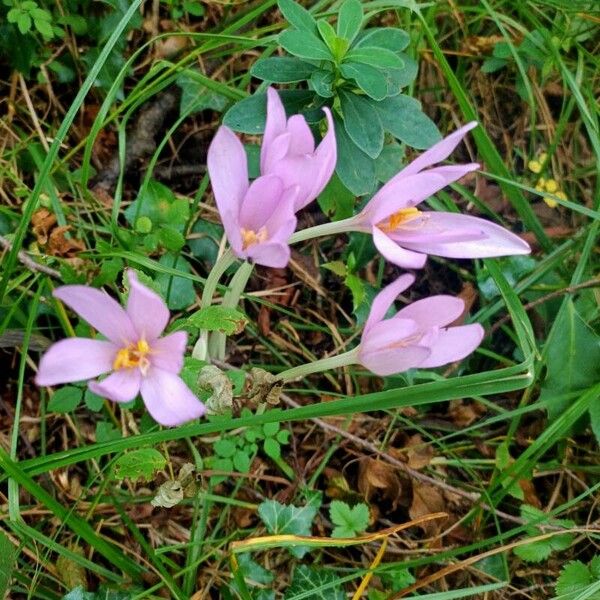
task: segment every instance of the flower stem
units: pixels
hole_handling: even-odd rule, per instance
[[[244,291],[254,267],[252,263],[245,261],[239,268],[233,277],[229,285],[229,288],[224,297],[221,306],[228,308],[237,308],[241,295]],[[226,335],[221,332],[215,332],[210,336],[209,347],[209,355],[220,360],[224,360],[226,345]]]
[[[329,357],[310,363],[291,368],[279,374],[278,379],[284,381],[288,381],[300,378],[313,373],[320,372],[353,364],[357,362],[359,347],[357,347],[352,350],[341,354]]]
[[[326,223],[308,228],[294,233],[289,240],[289,244],[293,244],[299,242],[319,237],[360,230],[355,218],[342,219],[343,220]]]

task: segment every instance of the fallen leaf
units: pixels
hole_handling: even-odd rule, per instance
[[[47,248],[47,252],[49,255],[69,258],[73,257],[78,253],[85,250],[85,245],[81,240],[74,238],[67,238],[66,233],[72,229],[71,226],[60,226],[53,229],[49,236]]]
[[[370,458],[363,458],[359,464],[358,489],[368,502],[377,491],[381,491],[383,498],[392,502],[393,509],[395,509],[400,498],[401,484],[395,469],[389,464]]]
[[[414,469],[421,469],[429,465],[434,455],[434,451],[431,445],[424,443],[422,437],[418,434],[411,436],[406,444],[408,461],[408,466]]]
[[[31,220],[32,230],[37,240],[38,244],[44,246],[48,243],[48,238],[52,229],[55,225],[57,221],[56,216],[51,212],[45,208],[42,208],[34,212]]]
[[[433,513],[446,512],[446,503],[442,495],[438,489],[432,486],[426,485],[413,480],[413,498],[409,511],[410,519],[416,519]],[[436,520],[423,523],[419,525],[428,536],[432,536],[438,533],[445,521],[440,521]]]
[[[449,405],[448,414],[452,421],[457,427],[462,428],[466,427],[470,425],[486,412],[485,407],[478,403],[466,403],[462,400],[452,400]]]

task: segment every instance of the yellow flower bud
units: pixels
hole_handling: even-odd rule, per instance
[[[536,160],[530,160],[527,165],[530,171],[536,174],[540,173],[542,169],[542,165]]]
[[[552,197],[548,196],[544,196],[543,199],[547,206],[551,208],[556,208],[558,204]]]
[[[567,198],[566,194],[562,191],[557,191],[555,194],[555,196],[562,200],[567,200]]]
[[[558,191],[558,183],[553,179],[548,179],[545,183],[545,188],[547,192],[554,193]]]
[[[545,153],[540,154],[538,159],[541,164],[543,165],[547,161],[548,157],[547,153],[543,152]]]

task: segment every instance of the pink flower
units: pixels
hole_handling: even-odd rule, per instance
[[[287,241],[294,231],[297,223],[294,206],[300,188],[296,185],[287,188],[284,181],[275,175],[265,175],[258,178],[249,185],[246,153],[241,142],[230,129],[222,125],[217,132],[208,150],[207,163],[217,207],[229,242],[234,252],[239,258],[250,259],[259,264],[270,267],[286,267],[290,257],[290,249]]]
[[[479,168],[477,163],[426,168],[447,158],[469,130],[476,126],[477,122],[471,122],[453,133],[432,147],[403,169],[379,190],[360,213],[348,220],[349,227],[360,231],[371,232],[376,247],[388,261],[405,268],[420,268],[424,266],[428,254],[452,258],[480,258],[530,253],[529,245],[511,232],[489,221],[480,218],[455,213],[418,210],[416,206],[431,195],[470,172]]]
[[[298,186],[298,193],[294,205],[294,210],[298,211],[314,200],[325,187],[332,175],[336,164],[337,152],[333,119],[329,108],[323,107],[328,123],[328,132],[316,149],[313,135],[304,117],[300,115],[294,115],[288,119],[278,94],[272,87],[267,90],[267,116],[260,161],[262,175],[275,175],[283,181],[285,188]]]
[[[92,392],[116,402],[126,403],[132,400],[140,393],[149,412],[158,423],[168,426],[175,426],[199,417],[205,412],[204,406],[194,395],[178,375],[182,368],[187,339],[186,332],[176,332],[160,338],[169,320],[169,309],[158,295],[140,283],[134,271],[127,271],[130,288],[126,309],[122,308],[114,299],[104,292],[82,285],[70,285],[57,288],[52,294],[76,312],[108,340],[76,338],[65,339],[53,344],[41,359],[36,379],[37,385],[48,386],[91,379],[110,372],[107,377],[99,381],[88,381],[88,387]]]
[[[402,372],[412,368],[433,368],[462,359],[472,352],[481,342],[484,332],[480,324],[473,324],[451,327],[447,326],[459,317],[464,309],[464,303],[461,299],[445,295],[434,296],[417,301],[403,308],[391,318],[383,319],[397,296],[410,286],[414,281],[413,275],[403,275],[382,290],[374,299],[358,350],[358,362],[377,375],[384,376]]]

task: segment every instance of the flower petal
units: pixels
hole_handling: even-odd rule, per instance
[[[404,268],[415,269],[423,268],[427,258],[427,254],[415,252],[406,249],[396,243],[388,236],[377,227],[373,227],[373,240],[375,245],[381,254],[390,262]]]
[[[386,376],[403,372],[412,368],[420,367],[430,354],[431,351],[427,348],[420,346],[411,346],[407,347],[384,351],[378,351],[359,354],[359,363],[375,374],[381,376]]]
[[[269,242],[265,243],[261,243],[250,246],[247,250],[247,256],[255,263],[263,266],[275,268],[284,268],[288,263],[290,259],[290,248],[288,244],[277,242]]]
[[[272,141],[268,146],[263,145],[260,152],[264,154],[261,160],[261,175],[276,174],[276,166],[278,162],[282,160],[287,156],[290,147],[291,135],[286,132],[275,138]]]
[[[419,326],[414,320],[394,317],[388,319],[382,320],[374,324],[363,332],[360,345],[360,353],[368,353],[385,351],[416,344],[410,341],[419,331]]]
[[[59,384],[88,380],[111,370],[118,348],[112,342],[80,338],[68,338],[60,341],[52,345],[42,357],[35,380],[36,384],[40,386],[51,386]]]
[[[138,368],[131,369],[122,369],[115,371],[106,378],[101,381],[92,381],[88,382],[88,386],[91,391],[99,396],[103,397],[115,402],[126,403],[134,400],[140,390],[140,386],[142,377]]]
[[[436,337],[436,341],[430,348],[431,352],[427,359],[419,366],[422,368],[431,368],[440,366],[463,359],[472,352],[479,346],[484,335],[484,330],[482,326],[478,324],[470,324],[468,325],[452,327],[440,330]]]
[[[53,291],[53,296],[59,299],[73,310],[99,332],[117,345],[128,345],[131,341],[136,339],[136,331],[126,311],[110,296],[106,292],[83,285],[68,285],[60,287]]]
[[[184,355],[187,343],[187,333],[183,331],[176,331],[157,340],[152,344],[150,358],[152,365],[158,368],[177,374],[181,371],[184,363]]]
[[[435,167],[424,172],[422,174],[428,173],[431,174],[435,174],[444,177],[447,186],[448,185],[459,180],[466,175],[471,172],[478,170],[481,166],[477,163],[467,163],[469,164],[447,165]]]
[[[364,327],[364,331],[363,335],[377,323],[383,320],[387,312],[399,294],[400,294],[413,284],[415,277],[410,274],[404,274],[381,290],[376,296],[373,301],[369,315]]]
[[[248,177],[246,153],[241,142],[229,128],[221,126],[209,146],[207,158],[207,164],[216,203],[228,238],[231,244],[233,230],[239,229],[237,221],[242,201],[248,188]]]
[[[438,175],[433,172],[426,172],[404,178],[396,176],[383,186],[368,203],[357,217],[361,222],[373,225],[380,223],[398,211],[406,208],[415,206],[447,185],[444,175]]]
[[[241,206],[239,221],[241,227],[258,232],[277,208],[284,188],[284,184],[280,178],[274,175],[267,175],[259,177],[253,181],[248,190]]]
[[[147,409],[156,422],[166,426],[175,426],[197,418],[204,414],[206,408],[194,395],[181,378],[170,372],[152,366],[146,377],[142,378],[141,389],[141,394]]]
[[[419,232],[423,235],[413,239],[405,239],[401,242],[404,247],[414,251],[451,258],[481,258],[531,253],[531,248],[525,241],[501,226],[481,218],[453,213],[431,211],[427,213],[428,222]],[[455,238],[448,242],[436,240],[436,236],[443,232],[462,231],[466,233],[465,238],[461,240]],[[479,234],[479,238],[473,239],[474,234]]]
[[[137,275],[134,270],[128,269],[127,274],[130,288],[126,310],[140,339],[144,339],[150,342],[159,337],[164,330],[169,320],[170,314],[167,306],[163,299],[153,291],[139,282]]]
[[[315,144],[313,135],[308,125],[304,116],[300,115],[294,115],[287,120],[287,132],[291,135],[289,151],[293,154],[312,154],[315,150]]]
[[[410,319],[416,321],[420,330],[436,327],[440,327],[445,326],[454,321],[461,316],[464,310],[464,301],[457,297],[446,295],[435,295],[414,302],[406,306],[399,311],[395,318]]]
[[[270,146],[275,138],[286,132],[287,120],[285,110],[277,92],[271,86],[267,90],[267,98],[266,119],[265,128],[261,150],[261,172],[266,174],[265,166],[265,162]]]
[[[470,130],[477,126],[477,122],[473,121],[460,128],[433,146],[422,154],[403,169],[400,173],[406,176],[416,174],[427,167],[440,162],[448,157],[458,145],[466,134]]]

